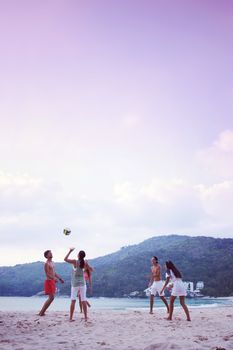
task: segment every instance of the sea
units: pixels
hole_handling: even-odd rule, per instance
[[[93,310],[103,310],[107,311],[120,310],[138,310],[149,309],[149,299],[129,298],[111,298],[103,297],[95,298],[93,297],[88,299],[89,303],[90,303]],[[46,296],[34,296],[30,297],[0,297],[0,311],[36,311],[40,310],[42,306],[46,299]],[[233,297],[211,298],[213,297],[205,297],[201,298],[186,298],[186,304],[191,308],[203,308],[228,307],[233,307]],[[50,306],[49,310],[54,311],[68,311],[69,309],[70,301],[69,297],[57,296],[54,301]],[[163,302],[159,298],[155,298],[155,308],[165,308]],[[176,300],[176,305],[179,306],[179,302],[180,301]]]

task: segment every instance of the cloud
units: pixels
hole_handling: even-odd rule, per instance
[[[73,215],[74,210],[70,205],[70,196],[65,192],[63,186],[56,181],[47,180],[31,176],[27,174],[12,174],[1,172],[0,175],[0,218],[1,226],[6,235],[1,234],[3,241],[14,239],[20,243],[20,237],[25,238],[29,241],[33,238],[33,240],[37,240],[36,233],[41,232],[50,233],[53,227],[57,228],[59,225],[63,226],[67,218]],[[85,208],[82,208],[82,214],[85,214]],[[71,203],[75,204],[75,198],[73,198]]]
[[[206,212],[208,216],[211,221],[217,223],[221,225],[227,224],[231,226],[232,232],[233,235],[233,218],[231,210],[233,206],[233,181],[223,181],[225,182],[215,184],[211,186],[206,186],[201,185],[199,186],[200,194],[201,199]]]
[[[223,152],[228,153],[233,153],[233,130],[225,130],[220,134],[218,139],[215,141],[214,145],[215,147]]]
[[[39,208],[45,200],[48,200],[48,187],[41,178],[32,177],[26,174],[18,174],[14,175],[8,173],[0,172],[0,208],[1,214],[6,213],[4,214],[11,213],[9,214],[21,213],[35,210]]]
[[[0,219],[1,229],[0,233],[1,241],[1,249],[2,253],[6,250],[18,250],[18,254],[13,259],[18,262],[24,256],[24,261],[31,261],[43,258],[41,254],[47,247],[53,247],[60,254],[57,254],[58,259],[62,259],[64,254],[64,249],[68,249],[69,245],[79,246],[89,246],[91,240],[91,254],[96,256],[95,247],[101,244],[107,251],[107,245],[111,246],[108,240],[103,241],[113,224],[111,217],[106,209],[108,205],[93,198],[91,200],[86,196],[78,196],[75,192],[71,193],[67,192],[59,183],[40,178],[33,177],[26,174],[12,174],[0,172]],[[70,238],[66,240],[62,232],[65,226],[72,227],[72,234]],[[0,253],[1,261],[4,255]],[[25,258],[25,249],[28,253]]]
[[[41,178],[32,177],[26,174],[20,175],[7,174],[2,172],[0,176],[0,204],[1,242],[0,255],[2,259],[5,250],[19,251],[13,258],[14,262],[21,262],[39,260],[43,259],[43,251],[47,249],[53,249],[57,260],[63,260],[65,250],[74,245],[79,249],[87,250],[89,258],[106,254],[128,244],[133,244],[155,235],[173,233],[195,235],[206,235],[228,237],[233,236],[233,221],[232,217],[233,197],[233,180],[220,181],[211,185],[197,184],[192,184],[182,179],[173,179],[166,181],[159,178],[154,178],[146,183],[135,183],[131,181],[115,183],[111,190],[103,196],[86,195],[80,196],[74,191],[68,193],[61,184]],[[67,226],[72,228],[72,234],[66,238],[62,233],[63,228]]]
[[[215,178],[228,180],[233,178],[233,130],[225,130],[219,134],[218,138],[213,142],[212,146],[209,147],[198,152],[197,157],[198,162],[202,167],[205,172],[211,177],[215,177]]]
[[[181,180],[173,180],[169,182],[166,182],[159,179],[154,179],[148,184],[133,188],[132,184],[127,183],[115,185],[115,190],[116,202],[122,209],[121,217],[118,218],[120,222],[124,221],[124,224],[133,225],[135,228],[139,225],[143,226],[145,230],[149,228],[157,232],[180,230],[193,228],[199,224],[199,222],[204,214],[201,201],[195,188],[187,184]]]
[[[119,226],[129,227],[134,228],[136,233],[139,227],[143,227],[145,232],[153,232],[153,234],[159,234],[174,233],[207,235],[222,236],[233,236],[233,220],[232,216],[233,196],[233,181],[225,181],[216,183],[212,185],[202,185],[190,184],[180,179],[176,179],[167,182],[157,179],[153,179],[149,184],[139,187],[129,183],[118,184],[115,188],[115,198],[119,211],[115,218]]]

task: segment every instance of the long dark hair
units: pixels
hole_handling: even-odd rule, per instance
[[[82,251],[79,251],[78,255],[79,259],[79,265],[81,269],[83,269],[85,265],[85,263],[84,259],[86,255],[84,251],[80,250]]]
[[[176,278],[182,278],[182,276],[180,272],[175,266],[172,261],[166,261],[166,265],[167,269],[172,270],[172,271],[174,274]]]

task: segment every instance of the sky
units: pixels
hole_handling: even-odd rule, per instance
[[[138,243],[153,236],[173,234],[199,235],[233,239],[233,4],[231,0],[56,0],[0,0],[0,161],[0,266],[44,260],[43,251],[52,249],[55,261],[62,261],[70,246],[85,250],[89,259],[113,252],[124,246]],[[71,235],[67,237],[62,234],[65,227],[71,228]]]

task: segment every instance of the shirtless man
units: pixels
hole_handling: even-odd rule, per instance
[[[161,289],[162,291],[163,283],[161,279],[161,274],[160,270],[161,270],[160,266],[158,263],[158,259],[155,255],[151,260],[152,265],[151,268],[151,277],[149,285],[150,293],[150,314],[153,314],[154,296],[158,293],[159,296],[166,306],[167,308],[167,312],[169,312],[169,307],[165,297],[164,296],[164,292],[162,293],[160,293]]]
[[[48,298],[44,304],[40,312],[39,311],[39,316],[44,316],[46,311],[52,302],[53,302],[56,289],[56,283],[58,280],[62,283],[64,283],[63,279],[58,275],[56,274],[54,264],[52,261],[53,256],[52,255],[52,251],[48,250],[44,252],[44,256],[47,260],[44,266],[45,273],[46,275],[46,279],[44,283],[44,290],[46,295],[48,295]]]

